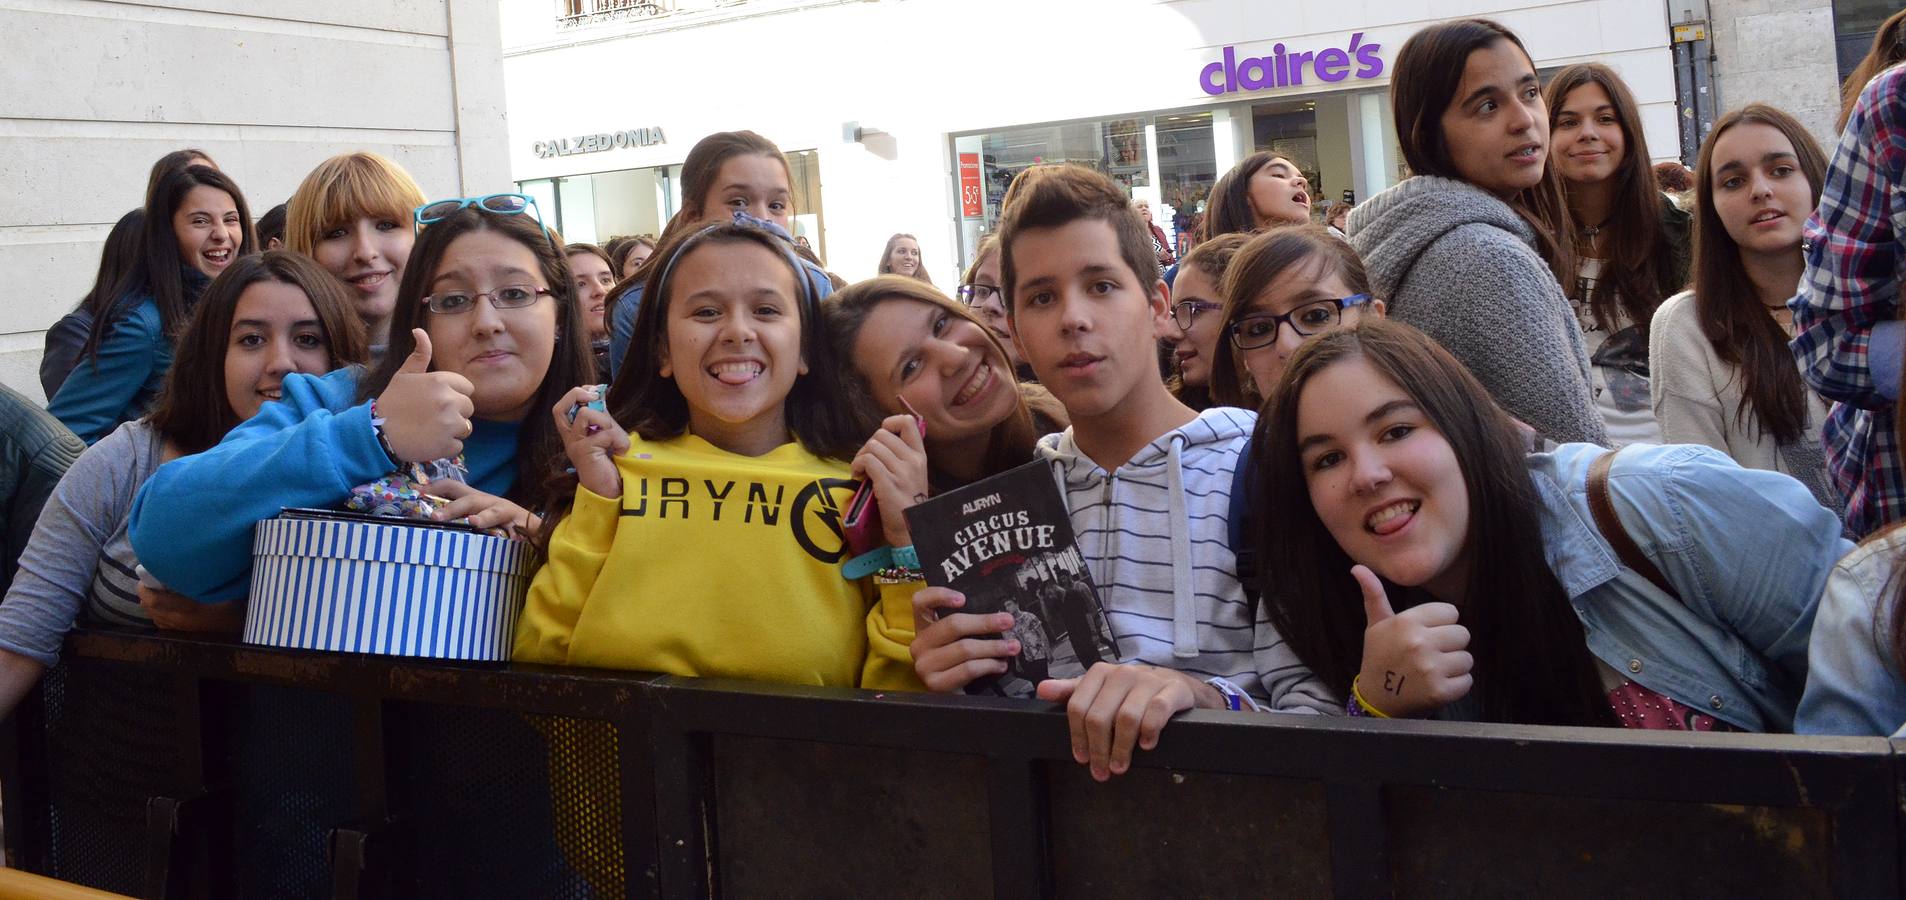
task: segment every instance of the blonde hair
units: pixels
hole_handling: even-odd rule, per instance
[[[311,256],[323,233],[360,217],[388,217],[408,226],[414,210],[426,202],[426,196],[413,178],[397,164],[375,153],[358,152],[328,158],[305,177],[286,205],[285,245],[289,250]]]

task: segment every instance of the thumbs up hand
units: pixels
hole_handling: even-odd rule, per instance
[[[377,413],[384,419],[383,432],[393,454],[402,462],[423,462],[455,456],[463,451],[462,439],[471,434],[474,386],[468,379],[454,372],[430,371],[433,347],[424,329],[412,329],[416,347],[376,400]]]
[[[1358,687],[1365,702],[1391,717],[1403,717],[1430,713],[1462,698],[1473,688],[1473,657],[1467,650],[1471,634],[1459,623],[1459,610],[1453,605],[1441,602],[1423,603],[1399,613],[1395,612],[1378,577],[1367,567],[1358,564],[1350,571],[1361,587],[1367,621]]]

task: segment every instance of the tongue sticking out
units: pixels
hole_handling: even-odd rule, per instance
[[[1370,530],[1380,536],[1386,536],[1401,530],[1412,520],[1416,509],[1415,504],[1396,507],[1388,510],[1378,516],[1378,520],[1370,525]]]
[[[725,384],[732,385],[742,385],[751,381],[761,373],[762,369],[759,365],[723,365],[715,368],[714,373],[718,380]]]

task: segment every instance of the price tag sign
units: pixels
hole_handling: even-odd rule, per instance
[[[984,216],[984,199],[979,158],[978,153],[960,153],[958,157],[962,217],[975,218]]]

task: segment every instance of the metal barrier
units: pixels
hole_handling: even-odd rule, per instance
[[[8,860],[23,869],[91,887],[144,896],[646,897],[1435,896],[1891,897],[1901,894],[1903,744],[1867,739],[1653,733],[1189,712],[1125,776],[1099,785],[1071,760],[1063,719],[1051,709],[994,699],[828,690],[541,667],[445,663],[295,651],[105,631],[79,631],[68,642],[65,659],[14,717],[1,765]]]

